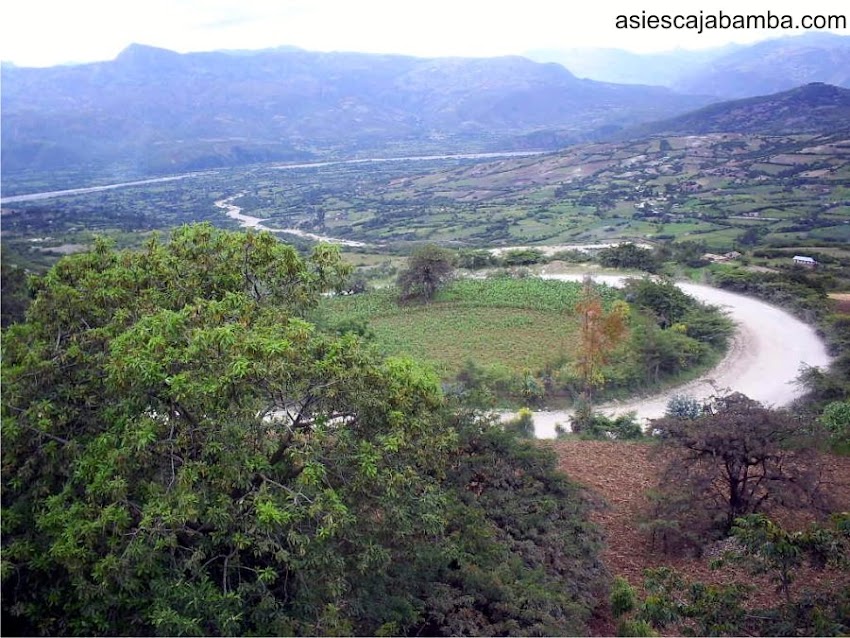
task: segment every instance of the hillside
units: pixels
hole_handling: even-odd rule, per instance
[[[800,36],[765,41],[730,52],[684,74],[670,86],[682,91],[695,91],[728,98],[750,97],[783,91],[807,83],[822,82],[850,88],[850,37],[826,33],[811,32]]]
[[[755,575],[738,565],[725,564],[719,569],[712,565],[713,552],[701,557],[666,555],[651,543],[651,537],[636,523],[650,511],[651,495],[658,488],[660,460],[658,450],[649,445],[607,441],[587,441],[571,440],[548,443],[558,456],[559,468],[574,480],[591,490],[605,505],[592,513],[592,520],[601,526],[606,537],[602,557],[610,571],[627,579],[633,586],[640,587],[644,582],[645,570],[662,567],[675,569],[691,581],[719,584],[737,582],[756,585],[756,589],[749,594],[752,605],[768,606],[776,603],[775,584],[765,575]],[[846,457],[822,456],[823,470],[834,490],[838,508],[847,508],[850,504],[850,460]],[[795,584],[796,592],[805,589],[825,590],[847,587],[849,574],[839,569],[820,571],[806,566],[796,574]],[[591,635],[614,635],[617,627],[610,617],[603,615]],[[630,462],[622,463],[626,454]]]
[[[578,76],[603,81],[666,86],[687,93],[709,94],[728,99],[748,97],[778,92],[811,82],[822,82],[850,88],[850,37],[821,32],[809,32],[798,36],[777,38],[749,45],[736,45],[696,50],[680,49],[655,53],[636,53],[620,49],[594,48],[539,49],[527,52],[528,57],[539,62],[553,62],[561,64]]]
[[[702,241],[710,252],[726,252],[745,242],[795,246],[808,242],[822,245],[850,243],[850,135],[846,132],[831,134],[754,135],[735,133],[691,134],[577,145],[556,153],[493,161],[375,162],[304,167],[291,170],[263,167],[214,171],[183,180],[75,195],[45,201],[17,202],[3,213],[4,243],[36,256],[49,249],[40,238],[51,237],[51,247],[88,242],[82,231],[144,231],[204,219],[220,224],[234,224],[215,203],[226,198],[245,215],[262,220],[265,228],[288,229],[382,246],[401,246],[408,242],[442,242],[454,246],[551,246],[610,242],[624,237],[651,241],[672,239]]]
[[[587,139],[606,131],[679,113],[708,103],[710,98],[679,95],[668,89],[610,84],[578,79],[559,65],[536,63],[522,57],[426,59],[400,56],[347,53],[319,53],[287,48],[249,52],[217,52],[184,54],[133,44],[112,61],[41,69],[2,65],[2,120],[4,181],[24,171],[51,171],[71,167],[123,177],[276,160],[302,160],[314,156],[417,152],[478,151],[562,146],[565,142]]]
[[[799,133],[829,134],[850,128],[850,90],[822,83],[812,83],[791,90],[769,95],[717,103],[668,120],[644,125],[624,131],[619,135],[624,139],[657,134],[698,135],[713,133],[780,134]]]

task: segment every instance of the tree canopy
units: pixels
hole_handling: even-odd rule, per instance
[[[415,299],[430,301],[439,289],[454,276],[455,262],[455,255],[450,251],[435,245],[429,244],[417,249],[410,255],[407,267],[399,273],[397,283],[399,287],[402,300],[410,300]]]
[[[661,494],[656,513],[656,519],[672,526],[664,533],[677,530],[701,542],[729,533],[737,518],[765,511],[770,506],[816,509],[823,505],[818,460],[807,445],[798,445],[805,428],[801,420],[786,412],[769,409],[737,392],[718,399],[700,415],[668,416],[653,422],[652,429],[666,444],[665,449],[672,452],[662,473]]]
[[[118,252],[100,241],[93,251],[64,258],[39,281],[25,321],[8,328],[3,337],[2,555],[3,621],[7,632],[48,634],[195,635],[581,633],[602,574],[596,555],[596,535],[584,519],[585,504],[575,487],[554,472],[554,460],[445,400],[435,375],[406,359],[382,359],[353,334],[324,334],[307,320],[322,293],[342,284],[347,273],[336,249],[320,245],[306,259],[268,234],[229,233],[201,224],[176,230],[168,243],[152,239],[143,250]]]

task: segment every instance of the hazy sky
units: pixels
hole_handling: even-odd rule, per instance
[[[783,34],[778,31],[714,31],[701,34],[686,30],[618,31],[613,25],[618,14],[723,12],[788,14],[800,19],[805,14],[844,14],[850,19],[844,0],[807,0],[803,2],[748,0],[727,1],[657,0],[160,0],[5,0],[0,11],[0,59],[22,65],[36,66],[109,59],[133,41],[183,52],[219,49],[255,49],[289,44],[313,50],[337,50],[408,54],[420,56],[480,56],[519,54],[532,49],[584,46],[620,47],[638,51],[668,50],[676,47],[703,48],[731,42],[750,42]]]

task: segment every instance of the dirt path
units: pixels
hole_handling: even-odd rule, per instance
[[[598,409],[609,416],[635,412],[641,421],[663,416],[669,397],[675,394],[686,394],[700,401],[720,392],[740,392],[769,406],[785,406],[802,393],[795,380],[804,366],[826,367],[830,362],[825,345],[813,328],[786,312],[759,300],[699,284],[680,282],[679,286],[683,291],[701,301],[723,308],[738,326],[726,356],[716,367],[698,379],[655,395],[601,405]],[[214,203],[244,227],[294,234],[319,241],[325,241],[351,246],[366,245],[359,242],[311,234],[297,229],[277,229],[264,226],[262,219],[242,214],[240,208],[232,203],[241,193]],[[535,435],[539,438],[556,438],[556,424],[568,426],[571,410],[539,411],[534,413]],[[545,273],[545,268],[540,277],[568,281],[580,281],[587,275],[578,273],[560,274]],[[597,282],[619,287],[627,277],[623,275],[593,275]]]
[[[698,379],[656,395],[601,405],[598,410],[610,415],[617,415],[635,411],[641,420],[663,416],[668,399],[674,394],[687,394],[701,401],[716,393],[718,389],[740,392],[767,405],[777,407],[786,405],[801,394],[801,389],[794,382],[803,366],[827,366],[831,362],[825,346],[812,327],[786,312],[759,300],[703,285],[682,282],[678,284],[683,291],[701,301],[718,306],[726,310],[738,327],[727,354],[720,364]],[[555,424],[568,424],[571,411],[539,411],[534,413],[535,433],[538,438],[555,438]],[[620,286],[626,277],[617,275],[601,275],[593,277],[597,282],[615,286]],[[571,281],[582,280],[583,274],[545,274],[540,275],[545,278]]]

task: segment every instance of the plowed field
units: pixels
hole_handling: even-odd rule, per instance
[[[773,585],[766,579],[755,578],[742,568],[709,569],[709,558],[668,557],[652,548],[647,537],[640,531],[638,521],[647,509],[647,491],[657,485],[659,459],[653,454],[654,446],[640,443],[593,441],[554,441],[541,444],[550,445],[558,453],[560,469],[572,479],[588,488],[600,505],[591,517],[603,530],[607,542],[602,555],[612,575],[624,576],[633,586],[641,587],[644,570],[651,567],[669,566],[683,573],[688,579],[711,583],[750,582],[760,585],[753,597],[754,604],[768,604],[776,596]],[[840,510],[850,510],[850,457],[825,456],[823,460],[826,480]],[[850,586],[850,574],[829,570],[821,572],[803,568],[794,585],[795,590],[846,587]],[[594,635],[613,635],[616,628],[605,609],[593,627]],[[803,524],[799,517],[790,517],[796,524]]]

